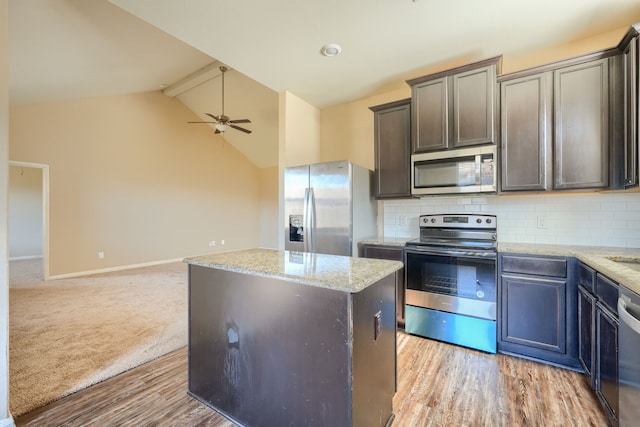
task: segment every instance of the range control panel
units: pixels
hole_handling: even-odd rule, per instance
[[[436,215],[421,215],[419,218],[419,222],[420,228],[449,228],[472,229],[496,229],[496,215],[465,214],[438,214]]]

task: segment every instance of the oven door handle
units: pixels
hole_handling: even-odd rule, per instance
[[[449,250],[441,251],[437,250],[419,249],[407,249],[407,253],[441,256],[454,256],[462,258],[477,259],[484,259],[493,260],[497,259],[497,253],[493,252],[489,253],[475,253],[467,251],[459,251]]]

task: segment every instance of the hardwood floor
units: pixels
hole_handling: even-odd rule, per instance
[[[581,374],[509,356],[488,354],[400,333],[398,335],[398,389],[393,402],[396,418],[392,426],[412,427],[421,426],[609,426],[608,421],[596,397]],[[24,426],[234,426],[215,412],[187,395],[187,349],[184,348],[36,410],[15,420],[18,427]]]

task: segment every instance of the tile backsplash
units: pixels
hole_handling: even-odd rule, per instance
[[[578,245],[640,248],[640,192],[610,193],[562,193],[527,195],[451,196],[426,197],[419,199],[383,201],[383,226],[384,238],[414,238],[419,236],[418,217],[423,214],[462,213],[481,213],[497,215],[498,233],[498,241],[511,242]]]

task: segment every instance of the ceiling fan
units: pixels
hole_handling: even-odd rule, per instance
[[[238,119],[232,120],[224,114],[224,77],[225,73],[228,69],[224,66],[220,66],[219,68],[222,74],[222,113],[218,116],[207,113],[203,113],[211,118],[215,121],[191,121],[187,123],[199,123],[214,124],[216,134],[225,132],[228,128],[232,128],[250,134],[252,131],[236,125],[240,123],[251,123],[250,119]]]

